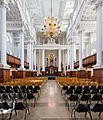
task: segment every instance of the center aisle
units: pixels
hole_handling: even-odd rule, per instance
[[[68,120],[69,116],[69,113],[67,108],[65,104],[65,102],[61,95],[59,87],[55,80],[48,80],[46,84],[43,87],[41,91],[41,94],[38,100],[37,101],[36,105],[34,109],[33,110],[31,106],[30,110],[31,108],[31,114],[29,118],[29,120]]]

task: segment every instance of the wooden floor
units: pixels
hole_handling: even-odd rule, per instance
[[[70,109],[68,112],[68,109],[65,103],[65,99],[64,98],[61,94],[60,88],[56,82],[55,80],[48,80],[46,84],[45,84],[41,90],[41,92],[40,97],[39,97],[35,106],[34,108],[32,101],[29,101],[30,111],[30,115],[27,115],[27,120],[89,120],[89,116],[87,114],[87,118],[84,118],[84,114],[77,113],[76,115],[76,119],[72,118],[71,117],[71,111],[72,107],[70,105]],[[19,111],[17,116],[13,113],[12,119],[10,120],[23,120],[24,118],[24,113],[23,111]],[[93,120],[103,120],[103,114],[100,119],[95,116],[97,116],[95,113]],[[6,119],[8,115],[9,114],[5,114],[2,118],[0,115],[0,120],[6,120]]]

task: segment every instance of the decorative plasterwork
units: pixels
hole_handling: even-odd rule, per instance
[[[96,21],[81,21],[79,25],[78,25],[76,29],[79,33],[80,31],[87,32],[94,32],[96,29]]]
[[[34,49],[39,49],[52,50],[56,50],[61,49],[62,50],[66,50],[70,47],[68,45],[64,45],[54,44],[46,44],[48,45],[44,44],[46,45],[36,45],[35,44]]]
[[[7,31],[13,31],[11,32],[20,31],[24,29],[24,23],[20,21],[7,21]]]

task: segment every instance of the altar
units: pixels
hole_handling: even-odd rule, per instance
[[[48,66],[50,67],[45,67],[45,74],[48,75],[57,75],[58,73],[58,67],[52,66]]]

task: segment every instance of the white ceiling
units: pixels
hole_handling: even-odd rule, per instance
[[[37,31],[41,31],[41,30],[43,23],[44,19],[51,15],[51,0],[28,0],[26,6],[27,4],[28,9],[30,12],[30,14],[34,21],[34,25],[35,25]],[[52,0],[52,9],[53,13],[52,11],[53,16],[58,18],[60,20],[61,28],[62,31],[66,31],[67,27],[68,27],[69,23],[70,16],[73,11],[75,4],[75,2],[78,0]]]

